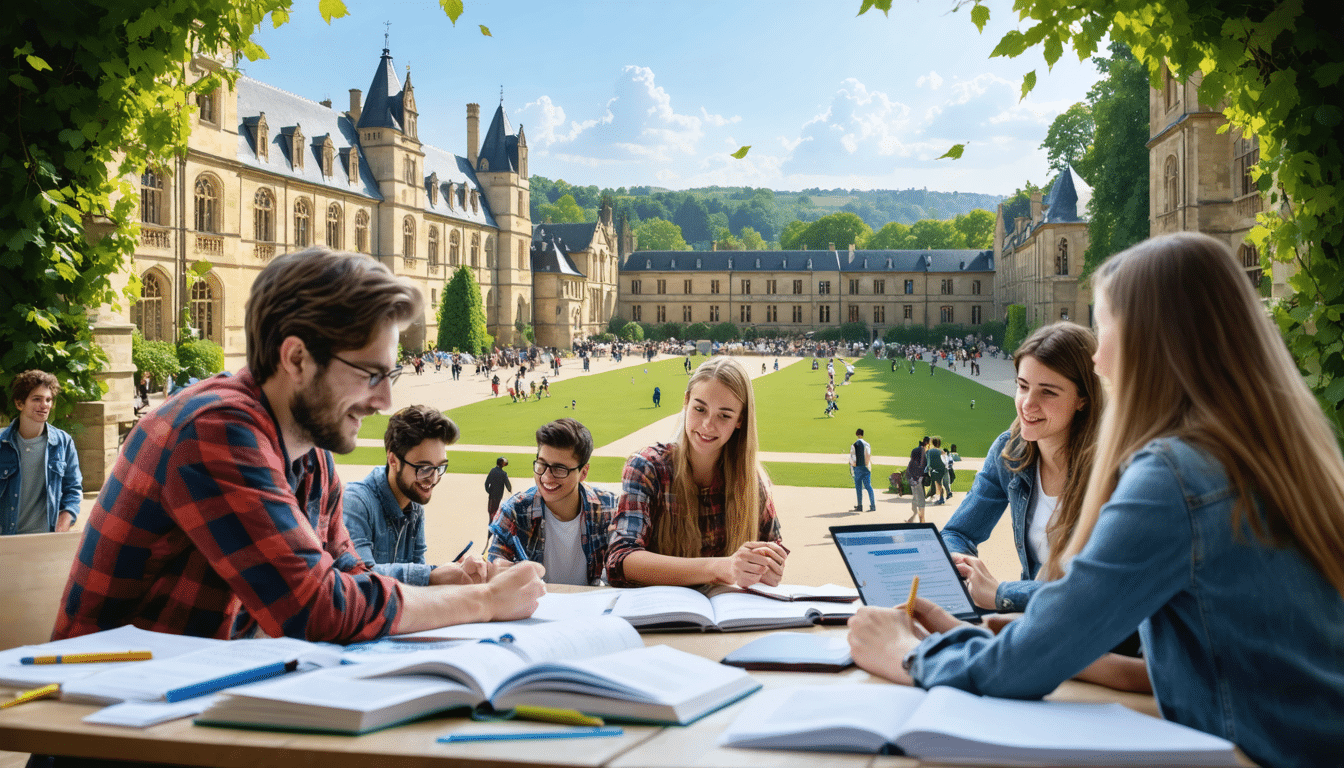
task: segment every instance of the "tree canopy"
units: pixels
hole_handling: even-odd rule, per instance
[[[480,287],[471,268],[464,265],[458,267],[445,286],[439,308],[437,347],[444,351],[464,351],[474,355],[489,351],[493,341],[488,332]]]
[[[688,250],[688,246],[679,227],[671,222],[658,218],[651,218],[642,222],[635,230],[637,250]]]
[[[554,203],[545,203],[540,205],[539,210],[542,222],[561,223],[581,223],[587,220],[585,209],[579,206],[572,194],[565,194]]]
[[[1095,128],[1091,105],[1080,101],[1055,117],[1048,130],[1046,138],[1040,147],[1047,150],[1047,158],[1052,172],[1060,172],[1070,165],[1076,167],[1088,152],[1093,142]]]

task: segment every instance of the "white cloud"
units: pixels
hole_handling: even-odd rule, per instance
[[[942,86],[944,79],[935,71],[930,71],[928,75],[921,75],[916,81],[916,88],[922,88],[927,83],[931,90],[937,90]]]

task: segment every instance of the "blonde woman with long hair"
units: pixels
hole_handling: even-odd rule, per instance
[[[1139,626],[1154,694],[1164,717],[1231,740],[1261,766],[1338,765],[1344,740],[1344,507],[1344,461],[1338,441],[1238,262],[1225,245],[1204,235],[1185,233],[1148,240],[1111,258],[1096,274],[1097,370],[1111,385],[1080,517],[1064,549],[1067,573],[1052,559],[1046,575],[1059,578],[1035,592],[1024,616],[994,635],[958,622],[929,601],[917,600],[914,621],[901,610],[861,608],[849,625],[853,658],[865,669],[893,680],[922,686],[947,685],[990,696],[1040,698]],[[1284,467],[1292,467],[1293,482],[1284,482]]]
[[[615,586],[728,584],[745,587],[760,583],[778,585],[788,552],[783,546],[767,477],[757,458],[758,446],[753,389],[746,370],[737,359],[720,355],[701,364],[688,381],[677,440],[669,444],[659,443],[633,454],[624,468],[621,498],[613,524],[607,563],[609,582]]]

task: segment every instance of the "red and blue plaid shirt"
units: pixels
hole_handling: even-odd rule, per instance
[[[194,386],[141,419],[129,436],[88,520],[62,600],[52,639],[77,636],[128,624],[155,631],[227,639],[260,633],[319,641],[344,642],[370,640],[387,634],[395,625],[401,603],[397,581],[370,572],[357,555],[342,521],[340,483],[329,451],[314,449],[291,461],[263,392],[246,369],[235,376],[219,375]]]
[[[607,561],[607,577],[612,586],[631,587],[643,585],[624,577],[623,561],[631,552],[647,550],[654,516],[679,513],[673,486],[672,444],[659,443],[641,450],[629,458],[623,471],[622,492],[612,526]],[[724,551],[727,545],[725,488],[719,479],[714,485],[701,489],[699,500],[699,526],[702,536],[701,557],[722,557],[732,553]],[[761,541],[781,542],[781,531],[769,488],[763,487],[759,535]]]
[[[545,546],[544,501],[534,485],[512,496],[502,504],[490,526],[491,544],[488,554],[491,558],[499,557],[511,561],[519,561],[512,539],[516,534],[528,560],[544,564]],[[580,496],[580,514],[584,521],[579,543],[586,559],[588,584],[595,585],[601,582],[606,562],[611,520],[617,505],[617,495],[580,482],[578,489]]]

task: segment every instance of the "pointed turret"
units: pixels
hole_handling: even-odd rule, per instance
[[[403,106],[401,95],[402,88],[396,73],[389,49],[385,48],[368,91],[357,127],[361,129],[365,128],[384,127],[402,130]]]
[[[476,165],[478,171],[498,172],[505,171],[518,172],[518,137],[511,134],[511,129],[502,102],[496,111],[481,147]]]

